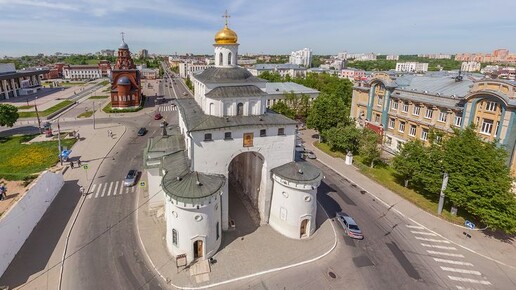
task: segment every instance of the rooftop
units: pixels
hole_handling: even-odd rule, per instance
[[[204,83],[256,83],[265,82],[265,80],[256,77],[251,74],[247,69],[239,67],[223,68],[213,67],[209,67],[202,72],[194,76],[196,79]]]
[[[309,94],[316,94],[320,92],[316,90],[311,88],[309,88],[304,86],[293,82],[268,82],[270,83],[266,83],[266,90],[267,94],[278,94],[278,93],[282,94],[286,92],[291,92]]]
[[[294,64],[290,64],[286,63],[288,64],[255,64],[257,65],[253,66],[253,69],[262,70],[271,70],[278,69],[276,70],[287,69],[291,69],[306,70],[306,68],[299,66],[301,65]]]
[[[316,182],[322,178],[322,171],[318,168],[311,164],[305,161],[294,162],[293,161],[272,169],[272,173],[286,180],[302,184],[310,184]]]
[[[253,85],[242,85],[240,86],[227,86],[217,87],[207,93],[206,97],[215,99],[226,98],[232,98],[245,96],[246,97],[262,97],[268,95],[257,87]]]

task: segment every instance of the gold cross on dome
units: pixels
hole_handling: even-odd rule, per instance
[[[232,17],[229,15],[228,14],[226,9],[225,12],[223,16],[221,17],[225,18],[225,23],[226,27],[228,23],[228,18]]]

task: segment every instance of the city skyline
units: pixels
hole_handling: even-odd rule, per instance
[[[120,42],[120,31],[126,32],[125,39],[133,52],[146,47],[151,53],[166,54],[183,53],[211,54],[214,34],[223,27],[224,20],[221,16],[226,8],[231,16],[228,25],[238,33],[241,53],[289,54],[293,51],[308,47],[317,55],[336,54],[341,51],[392,54],[442,53],[454,54],[462,52],[479,53],[489,53],[498,48],[516,49],[515,41],[510,36],[516,27],[511,14],[516,7],[516,3],[509,1],[499,1],[488,3],[484,1],[429,1],[422,3],[402,0],[388,5],[376,0],[365,3],[342,1],[309,2],[305,1],[212,1],[202,2],[153,0],[145,1],[128,0],[122,1],[79,0],[72,3],[62,0],[37,1],[31,0],[12,1],[0,0],[0,4],[4,17],[0,22],[4,30],[4,39],[0,55],[14,56],[33,55],[40,53],[51,54],[56,52],[85,53],[117,48]]]

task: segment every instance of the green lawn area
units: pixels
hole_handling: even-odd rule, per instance
[[[16,107],[19,109],[22,110],[30,109],[34,107],[34,105],[25,105],[23,106]]]
[[[0,137],[0,178],[4,178],[10,180],[22,180],[26,177],[45,170],[58,162],[58,141],[47,141],[30,144],[21,144],[34,138],[37,135],[25,135],[23,136]],[[75,139],[62,139],[62,147],[71,148],[76,141]]]
[[[92,116],[93,115],[93,111],[88,111],[84,112],[78,115],[77,118],[87,118]]]
[[[101,60],[92,59],[88,59],[87,61],[86,59],[86,64],[89,65],[97,65],[100,61]]]
[[[75,102],[69,100],[65,100],[43,111],[39,111],[39,113],[40,117],[44,117],[49,115]],[[35,111],[31,111],[29,112],[19,112],[19,118],[33,118],[37,117],[36,113]]]
[[[109,84],[110,82],[107,80],[105,80],[99,83],[99,84],[103,86],[105,86]]]
[[[92,96],[88,99],[106,99],[110,96],[104,95],[100,96],[98,95],[96,96]]]
[[[360,156],[354,155],[354,164],[363,174],[392,191],[396,193],[403,198],[414,204],[420,208],[432,214],[436,215],[438,204],[438,193],[436,193],[434,197],[428,197],[417,192],[409,188],[406,188],[395,181],[395,170],[391,167],[387,165],[381,165],[371,168],[361,162]],[[442,214],[442,218],[454,223],[463,225],[465,220],[460,211],[458,216],[454,216],[449,212],[450,206],[449,204],[445,203]],[[332,152],[327,144],[316,141],[314,145],[324,152],[333,157],[340,158],[344,158],[345,154],[341,152]]]

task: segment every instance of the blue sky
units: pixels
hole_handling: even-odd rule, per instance
[[[41,53],[51,54],[57,52],[83,53],[117,48],[120,42],[120,31],[126,32],[126,41],[133,52],[146,47],[150,53],[172,54],[177,53],[211,54],[214,34],[223,27],[224,20],[221,16],[227,8],[230,15],[230,26],[239,35],[240,53],[286,54],[305,47],[311,48],[315,54],[335,54],[342,51],[408,54],[429,53],[487,52],[504,47],[516,53],[516,15],[516,1],[512,0],[444,0],[370,0],[366,1],[332,0],[309,1],[305,0],[237,0],[233,1],[211,0],[0,0],[0,24],[1,30],[0,55],[16,56]]]

